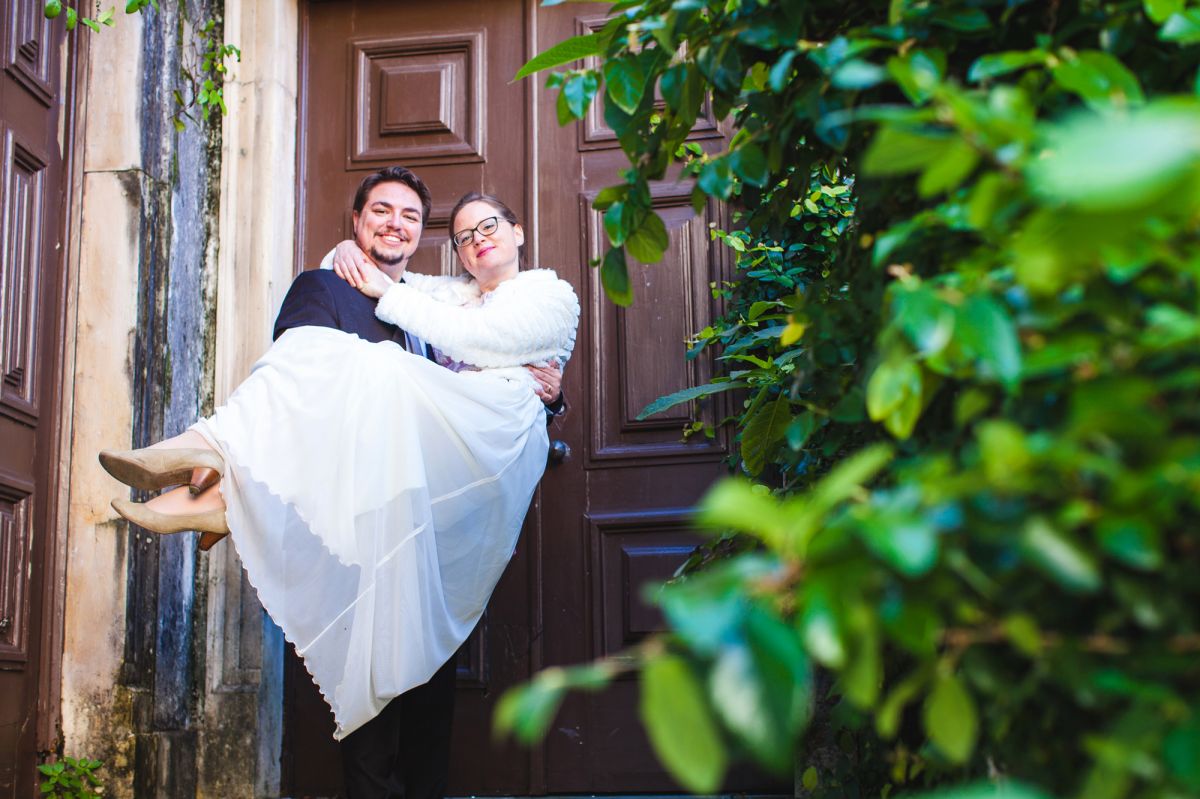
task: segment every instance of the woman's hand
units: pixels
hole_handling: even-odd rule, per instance
[[[544,404],[552,404],[559,396],[561,392],[562,371],[553,360],[548,366],[541,366],[527,365],[526,367],[534,377],[537,383],[536,393]]]
[[[334,249],[333,271],[341,278],[349,283],[367,296],[378,299],[394,282],[375,265],[358,246],[354,241],[346,240],[339,243]]]
[[[361,289],[366,279],[366,268],[376,268],[368,257],[353,240],[344,240],[336,245],[334,251],[333,272],[356,288]]]
[[[395,282],[380,270],[373,263],[369,263],[357,266],[362,280],[357,286],[358,290],[365,295],[372,298],[379,299]]]

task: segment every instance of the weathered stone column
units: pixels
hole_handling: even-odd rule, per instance
[[[185,64],[199,64],[195,28],[223,11],[210,0],[194,0],[182,5],[167,4],[145,18],[130,16],[90,37],[85,91],[80,110],[84,154],[76,308],[76,350],[71,425],[73,433],[63,676],[64,751],[106,760],[106,780],[115,796],[183,797],[196,794],[200,699],[194,685],[202,669],[203,639],[196,640],[194,621],[205,605],[194,536],[156,536],[130,529],[107,508],[109,498],[129,492],[98,469],[94,455],[99,448],[140,446],[180,432],[211,407],[215,358],[215,300],[220,151],[220,125],[200,120],[177,131],[171,120],[171,98]]]

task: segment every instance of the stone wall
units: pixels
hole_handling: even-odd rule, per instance
[[[130,494],[96,465],[98,449],[140,446],[182,431],[230,390],[269,343],[270,321],[291,278],[290,212],[280,221],[277,201],[264,231],[260,212],[267,189],[285,194],[284,211],[294,199],[295,59],[295,4],[190,0],[141,15],[119,16],[116,26],[88,35],[78,110],[79,173],[73,176],[76,216],[70,223],[75,256],[70,263],[67,330],[74,358],[65,382],[64,425],[70,440],[62,465],[69,477],[61,721],[64,754],[102,758],[110,797],[277,796],[283,641],[246,587],[232,546],[199,554],[194,535],[158,536],[132,530],[109,509],[109,499]],[[196,60],[196,26],[230,17],[226,40],[241,45],[245,57],[225,89],[231,116],[174,127],[172,95],[183,63]],[[270,147],[272,159],[253,158],[255,149]]]
[[[252,745],[248,767],[233,781],[203,766],[202,751],[217,753],[216,762],[258,738],[258,680],[244,702],[227,703],[221,720],[208,713],[204,677],[209,671],[209,555],[198,554],[194,535],[158,536],[132,530],[108,508],[108,499],[129,493],[96,465],[97,449],[141,445],[180,432],[212,407],[217,359],[217,281],[221,218],[222,120],[190,121],[177,131],[171,118],[182,65],[198,62],[196,28],[214,17],[220,27],[224,4],[212,0],[189,0],[184,4],[162,4],[159,12],[120,18],[114,28],[88,35],[79,102],[78,146],[83,150],[72,226],[78,254],[72,263],[74,364],[65,386],[70,393],[70,500],[67,523],[66,601],[61,724],[65,754],[102,758],[110,796],[179,798],[195,795],[255,795],[257,747]],[[262,611],[253,620],[263,636]]]

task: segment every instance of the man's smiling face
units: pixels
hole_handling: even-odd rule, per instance
[[[371,190],[361,212],[354,213],[354,230],[356,243],[382,269],[394,278],[401,273],[419,244],[423,225],[421,200],[415,191],[405,184],[397,182],[385,182],[377,185]]]

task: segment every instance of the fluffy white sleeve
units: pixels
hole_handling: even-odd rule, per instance
[[[461,307],[450,304],[409,285],[397,283],[387,290],[376,306],[376,316],[420,337],[453,359],[482,368],[511,367],[557,359],[565,361],[573,348],[579,313],[579,302],[569,283],[560,279],[550,270],[527,270],[500,285],[479,306]]]

